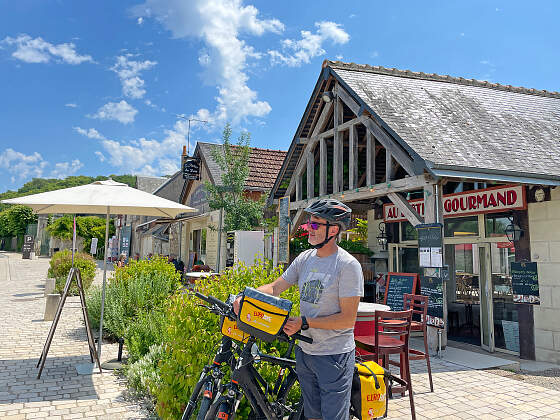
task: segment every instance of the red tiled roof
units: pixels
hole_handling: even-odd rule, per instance
[[[249,161],[248,165],[250,170],[246,183],[247,188],[253,188],[266,190],[270,190],[273,186],[279,171],[282,165],[286,155],[286,151],[275,150],[256,148],[251,147],[250,150]]]

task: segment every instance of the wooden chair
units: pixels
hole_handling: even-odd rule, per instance
[[[363,336],[355,336],[356,346],[363,350],[359,357],[363,360],[372,360],[378,363],[380,362],[387,369],[389,365],[389,356],[392,354],[397,354],[401,356],[401,378],[406,384],[404,388],[400,389],[394,388],[394,392],[401,392],[408,391],[410,403],[412,419],[416,420],[411,379],[409,357],[409,341],[413,311],[410,310],[396,312],[388,311],[376,311],[374,316],[375,322],[373,335]]]
[[[412,320],[411,325],[411,332],[422,332],[424,343],[424,352],[414,349],[409,349],[410,356],[409,360],[426,360],[431,393],[433,390],[433,385],[430,361],[429,352],[427,341],[427,319],[428,297],[422,295],[404,294],[403,308],[407,310],[412,310],[413,314],[418,314],[420,317],[420,321]]]

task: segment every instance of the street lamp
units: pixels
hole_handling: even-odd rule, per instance
[[[176,116],[177,117],[182,119],[188,121],[187,148],[187,157],[190,153],[190,131],[191,121],[199,122],[204,123],[209,123],[207,122],[209,121],[192,118],[186,118],[184,115],[180,114],[175,114]]]
[[[514,242],[519,241],[519,240],[523,234],[523,229],[522,229],[511,221],[511,224],[506,227],[505,229],[505,233],[507,237],[510,242]]]
[[[325,91],[321,96],[322,100],[326,103],[330,103],[334,99],[334,95],[332,91]]]

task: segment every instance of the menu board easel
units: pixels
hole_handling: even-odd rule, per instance
[[[387,276],[385,291],[384,304],[389,306],[392,311],[402,311],[404,308],[404,294],[415,294],[418,286],[418,273],[398,273],[390,272]]]

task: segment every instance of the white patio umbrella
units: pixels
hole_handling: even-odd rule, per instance
[[[10,199],[2,200],[2,203],[11,204],[22,204],[32,208],[36,214],[59,214],[63,213],[78,214],[106,214],[105,247],[104,266],[98,347],[98,357],[101,358],[101,347],[105,298],[109,220],[110,214],[124,214],[173,218],[182,213],[196,211],[196,209],[130,187],[126,184],[109,180],[103,181],[97,181],[90,184],[26,196]]]

